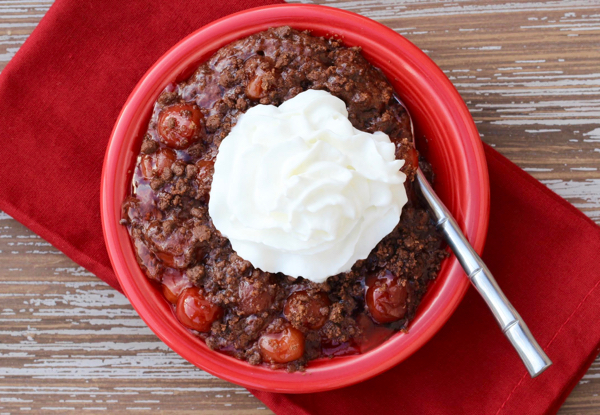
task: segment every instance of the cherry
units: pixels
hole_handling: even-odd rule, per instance
[[[258,282],[246,279],[243,279],[240,284],[239,289],[239,295],[240,299],[239,304],[240,310],[245,314],[257,314],[267,309],[271,304],[273,299],[271,294],[268,289],[268,285],[264,284],[258,284]]]
[[[266,96],[269,88],[269,80],[272,80],[274,71],[269,60],[259,55],[257,55],[248,59],[245,63],[245,70],[248,75],[249,80],[245,90],[247,97],[253,100],[258,100]]]
[[[140,162],[140,166],[142,175],[146,180],[150,180],[155,174],[161,175],[165,168],[170,168],[177,158],[177,154],[172,149],[166,148],[162,148],[152,155],[143,155]]]
[[[258,343],[260,349],[260,353],[264,360],[271,363],[287,363],[301,358],[304,353],[304,335],[298,330],[292,327],[286,327],[282,332],[268,334],[264,334],[259,338]]]
[[[168,148],[160,148],[156,153],[156,170],[158,175],[161,175],[165,168],[171,168],[172,164],[176,161],[177,155],[174,151]]]
[[[167,267],[181,269],[186,268],[195,255],[198,248],[195,239],[193,239],[192,231],[180,221],[176,219],[169,219],[165,220],[156,220],[147,225],[144,231],[144,235],[149,244],[150,248],[158,259]]]
[[[176,315],[178,319],[185,327],[201,332],[209,332],[211,328],[212,323],[222,317],[223,313],[222,308],[210,302],[203,294],[197,286],[185,289],[180,295],[176,307]]]
[[[329,307],[331,303],[327,295],[323,292],[319,292],[313,295],[309,295],[306,291],[298,291],[291,294],[286,301],[284,308],[284,314],[287,320],[291,322],[297,326],[301,325],[309,329],[316,330],[320,329],[327,321],[329,314]]]
[[[210,171],[215,168],[214,167],[214,161],[210,160],[200,160],[196,162],[196,166],[199,170],[199,175],[203,173],[204,172]]]
[[[246,94],[250,99],[254,100],[258,100],[265,96],[265,91],[262,87],[262,79],[261,74],[257,74],[251,78],[246,88]]]
[[[159,116],[158,125],[158,129],[160,140],[166,145],[172,148],[179,149],[184,149],[188,147],[200,138],[202,132],[203,126],[201,122],[203,117],[199,109],[196,105],[186,104],[177,104],[165,108]]]
[[[151,155],[143,155],[141,158],[140,165],[141,173],[143,177],[147,180],[151,180],[153,176],[153,156]]]
[[[373,278],[369,278],[367,282],[368,288],[366,295],[366,301],[368,309],[373,319],[378,323],[388,323],[402,319],[406,315],[408,292],[407,287],[401,283],[399,278],[396,277],[388,271]]]
[[[162,291],[164,296],[170,303],[175,304],[177,303],[180,294],[187,288],[191,287],[191,284],[181,271],[171,268],[166,268],[163,274],[162,281]]]
[[[411,147],[407,152],[405,158],[405,163],[401,170],[404,172],[412,171],[416,171],[418,169],[419,165],[419,156],[418,151],[414,148]]]
[[[178,264],[181,261],[178,261],[180,256],[176,256],[171,253],[162,251],[157,251],[156,250],[155,255],[165,266],[173,268],[176,268]]]

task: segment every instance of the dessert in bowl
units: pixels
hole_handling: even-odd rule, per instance
[[[246,11],[206,26],[177,45],[150,70],[132,94],[117,123],[107,154],[103,178],[103,222],[111,260],[126,294],[152,329],[178,353],[207,371],[242,385],[275,391],[308,392],[344,386],[368,378],[397,363],[418,348],[442,325],[462,296],[468,283],[452,258],[446,261],[423,298],[429,280],[437,274],[444,253],[424,210],[415,201],[410,184],[416,165],[408,115],[393,99],[394,92],[400,96],[415,121],[416,138],[427,137],[427,155],[437,175],[439,192],[480,250],[487,221],[487,179],[481,146],[466,108],[446,78],[417,48],[381,25],[353,14],[315,6],[280,6]],[[259,151],[266,142],[305,130],[301,121],[313,126],[312,138],[280,144],[276,157]],[[352,170],[350,192],[322,179],[332,172],[333,160],[342,152],[345,158],[333,170],[342,176]],[[244,147],[252,131],[259,131],[267,116],[269,127],[250,141],[258,145]],[[288,165],[297,173],[287,173],[283,191],[275,185]],[[344,133],[365,144],[350,149]],[[363,222],[351,221],[356,215],[342,213],[352,207]],[[321,190],[306,193],[315,181]],[[319,219],[318,212],[329,214],[330,221]],[[264,213],[288,214],[287,220]],[[307,377],[272,367],[304,372]],[[277,203],[279,210],[259,206]]]
[[[281,25],[236,41],[220,49],[184,82],[168,85],[155,104],[134,171],[131,195],[124,201],[123,224],[128,227],[140,266],[151,280],[161,285],[165,298],[174,304],[178,319],[214,349],[258,365],[263,364],[290,371],[304,370],[309,360],[366,352],[397,331],[407,328],[430,281],[435,278],[446,252],[427,212],[414,195],[413,184],[418,161],[407,111],[394,99],[393,90],[383,75],[363,58],[358,48],[347,48],[337,39],[318,37]]]

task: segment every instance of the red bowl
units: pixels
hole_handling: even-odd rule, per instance
[[[193,335],[177,321],[170,306],[159,291],[149,281],[139,267],[126,228],[119,225],[122,202],[129,192],[133,168],[155,100],[168,83],[185,79],[219,48],[235,40],[274,26],[288,25],[296,29],[312,31],[314,35],[339,36],[347,46],[362,46],[364,57],[383,71],[396,90],[412,116],[420,150],[425,153],[437,173],[436,191],[451,211],[478,253],[483,249],[489,214],[489,186],[486,162],[477,130],[463,101],[451,83],[437,66],[417,47],[390,29],[372,20],[353,13],[323,6],[305,5],[280,5],[247,10],[221,19],[201,28],[181,41],[156,62],[133,90],[115,125],[104,161],[101,189],[102,221],[106,244],[115,272],[125,293],[143,320],[172,349],[199,368],[224,379],[246,387],[275,392],[304,393],[329,390],[354,384],[372,377],[394,366],[412,354],[433,336],[447,320],[463,297],[469,283],[455,257],[445,260],[438,277],[431,285],[421,304],[408,333],[398,333],[376,348],[364,354],[311,361],[305,373],[289,373],[256,366],[210,350],[203,341]]]

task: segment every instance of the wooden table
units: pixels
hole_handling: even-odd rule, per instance
[[[364,0],[360,1],[314,1],[360,13],[386,24],[418,45],[445,71],[466,101],[483,139],[596,221],[600,222],[600,20],[600,2],[587,0],[557,1],[411,1]],[[0,414],[25,412],[44,413],[79,413],[85,410],[115,413],[138,410],[159,410],[166,413],[213,413],[266,414],[271,412],[245,389],[213,377],[187,363],[153,335],[124,298],[10,217],[0,212]],[[5,66],[52,4],[52,0],[0,0],[0,70]],[[600,414],[600,359],[596,361],[563,406],[561,414]]]

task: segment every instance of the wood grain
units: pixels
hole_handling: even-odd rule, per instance
[[[403,1],[365,0],[361,1],[314,1],[360,13],[386,24],[418,45],[446,72],[464,98],[478,126],[482,138],[577,207],[600,224],[600,2],[587,0],[553,1]],[[245,390],[194,368],[160,342],[136,314],[127,300],[7,215],[0,213],[0,414],[27,412],[39,413],[98,412],[119,413],[154,410],[163,413],[204,413],[266,414],[271,412]],[[52,0],[0,0],[0,70],[6,65],[52,4]],[[564,404],[560,414],[600,414],[600,360],[596,361]]]

